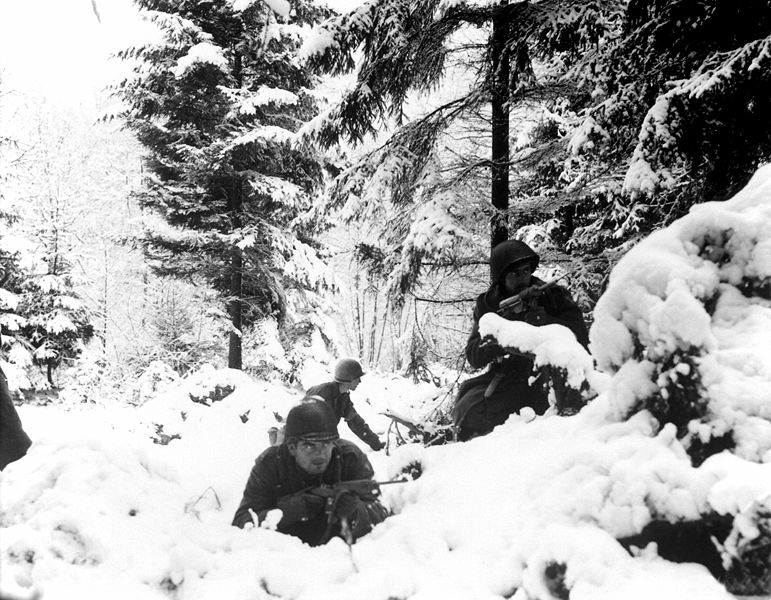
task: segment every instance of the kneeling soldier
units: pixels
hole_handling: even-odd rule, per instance
[[[335,365],[334,376],[334,381],[323,383],[309,388],[305,393],[307,397],[314,396],[322,398],[332,407],[336,417],[336,424],[341,418],[345,420],[352,432],[376,451],[380,450],[386,446],[371,429],[355,409],[350,397],[350,392],[356,390],[364,374],[359,362],[352,359],[342,359]]]
[[[358,494],[340,487],[338,492],[328,493],[338,483],[356,480],[372,480],[374,472],[364,453],[353,444],[339,438],[334,411],[325,401],[309,400],[291,409],[286,420],[285,440],[281,445],[269,447],[257,458],[246,485],[242,499],[233,519],[233,525],[243,528],[248,523],[260,524],[271,510],[280,508],[282,515],[277,525],[277,531],[298,537],[311,546],[324,544],[337,535],[344,535],[349,541],[353,541],[369,532],[374,525],[384,520],[388,513],[373,494]]]

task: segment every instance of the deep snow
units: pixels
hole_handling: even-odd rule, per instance
[[[35,443],[28,455],[2,472],[1,593],[25,598],[40,590],[45,598],[312,599],[550,599],[548,565],[566,564],[565,581],[571,600],[732,598],[703,566],[664,561],[651,546],[631,556],[614,538],[637,533],[653,518],[691,519],[710,511],[742,515],[737,522],[745,539],[753,537],[752,511],[771,502],[771,303],[763,298],[762,286],[771,276],[771,167],[765,167],[732,201],[699,205],[674,225],[649,237],[628,253],[613,272],[609,288],[597,306],[590,344],[597,370],[585,352],[548,327],[541,332],[491,316],[482,327],[509,343],[524,343],[541,359],[558,362],[577,377],[588,378],[599,395],[572,417],[515,415],[489,435],[469,442],[433,447],[403,445],[387,453],[367,451],[379,479],[391,479],[410,463],[419,462],[423,474],[415,481],[384,487],[384,502],[396,513],[350,549],[339,539],[316,549],[269,529],[239,530],[229,525],[254,459],[268,443],[267,430],[303,395],[297,390],[252,379],[239,372],[206,369],[160,393],[139,408],[93,404],[71,409],[23,406],[19,414]],[[738,445],[733,452],[721,452],[694,468],[673,424],[660,428],[640,403],[682,376],[700,383],[706,400],[706,418],[687,429],[704,441],[731,430]],[[419,417],[444,395],[441,389],[371,372],[352,397],[359,411],[381,437],[389,425],[383,409]],[[209,406],[191,402],[187,392],[213,388],[216,383],[236,388],[230,396]],[[690,352],[699,360],[662,369],[662,360]],[[166,446],[151,443],[158,423],[167,435],[180,435]],[[306,373],[305,387],[329,376],[317,368]],[[343,437],[359,442],[343,425]]]

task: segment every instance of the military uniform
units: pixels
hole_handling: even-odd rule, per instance
[[[477,435],[488,433],[496,426],[502,424],[513,413],[530,406],[537,414],[543,414],[549,406],[547,391],[542,376],[532,382],[534,361],[531,357],[514,354],[507,355],[500,345],[493,343],[483,344],[479,331],[479,320],[483,314],[497,311],[501,301],[508,297],[501,282],[508,269],[518,262],[532,261],[534,270],[539,257],[524,243],[513,240],[505,243],[502,251],[493,250],[490,263],[494,284],[477,298],[473,314],[473,326],[465,350],[467,362],[476,369],[489,365],[487,372],[462,382],[452,412],[454,424],[458,427],[459,439],[466,440]],[[582,345],[588,346],[588,333],[581,311],[564,287],[555,286],[545,290],[537,299],[535,308],[507,318],[511,320],[521,320],[532,325],[560,324],[570,329]],[[532,276],[529,285],[542,285],[544,281]]]
[[[253,521],[249,510],[253,511],[261,523],[270,510],[277,508],[282,498],[322,484],[329,484],[360,479],[372,479],[374,474],[371,465],[361,450],[347,440],[337,440],[329,464],[321,475],[311,476],[298,467],[286,444],[269,447],[256,460],[247,482],[242,499],[233,519],[233,525],[241,527]],[[285,515],[278,524],[277,531],[298,537],[311,546],[323,544],[336,535],[340,534],[340,524],[336,522],[329,524],[323,509],[320,505],[315,515],[298,519]],[[386,518],[388,511],[373,497],[363,501],[349,520],[351,535],[355,539],[369,532],[373,526]]]
[[[4,374],[0,368],[0,470],[4,469],[8,464],[17,460],[24,456],[31,444],[31,440],[23,429],[22,424],[11,398],[6,378]]]
[[[348,392],[342,392],[338,382],[332,381],[312,387],[306,391],[306,396],[317,396],[324,399],[333,409],[338,421],[343,417],[353,433],[370,446],[374,450],[380,450],[383,446],[377,435],[373,432],[364,420],[355,409]]]

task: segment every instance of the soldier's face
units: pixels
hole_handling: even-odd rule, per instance
[[[287,445],[290,453],[295,459],[297,466],[302,470],[309,474],[314,475],[322,474],[326,469],[331,459],[334,446],[334,441],[319,441],[301,440],[296,443],[291,443]]]
[[[361,379],[360,377],[355,379],[349,383],[349,389],[352,391],[356,390],[360,383],[361,383]]]
[[[532,273],[531,265],[528,263],[513,266],[506,274],[504,282],[505,291],[511,295],[518,293],[529,287]]]

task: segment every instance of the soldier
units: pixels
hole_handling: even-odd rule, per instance
[[[31,440],[24,430],[22,424],[12,400],[5,375],[0,368],[0,472],[4,469],[7,465],[25,456],[31,444]],[[0,345],[3,339],[0,335]]]
[[[538,414],[543,414],[549,406],[546,386],[542,376],[530,382],[534,365],[532,357],[520,354],[508,354],[500,345],[493,343],[483,344],[479,332],[479,320],[483,314],[498,311],[502,302],[534,286],[541,286],[545,282],[532,275],[539,263],[539,256],[526,244],[517,240],[509,240],[496,245],[491,252],[490,265],[493,284],[486,292],[478,296],[473,314],[473,327],[465,349],[468,364],[477,369],[489,365],[488,370],[481,375],[464,381],[459,390],[453,410],[453,419],[458,431],[458,438],[462,441],[488,433],[496,426],[505,422],[509,415],[529,406]],[[588,344],[588,332],[581,312],[565,288],[555,285],[531,296],[528,306],[517,313],[503,313],[504,318],[523,321],[533,325],[560,324],[570,329],[585,348]]]
[[[363,495],[344,490],[340,493],[329,494],[327,490],[342,482],[373,480],[373,470],[364,453],[351,442],[339,439],[336,416],[327,402],[305,398],[303,403],[291,409],[287,416],[284,442],[277,446],[271,446],[258,457],[248,479],[241,502],[235,514],[232,524],[242,528],[248,523],[261,524],[271,510],[278,509],[282,512],[277,525],[277,531],[295,536],[312,546],[324,544],[337,535],[344,535],[352,542],[369,532],[374,525],[384,520],[388,513],[373,494]]]
[[[364,374],[358,361],[351,359],[342,359],[335,365],[334,376],[334,381],[325,383],[309,388],[306,392],[306,396],[317,396],[326,401],[333,408],[338,424],[340,419],[344,418],[352,432],[376,451],[384,447],[383,443],[356,411],[350,398],[350,391],[356,390]]]

